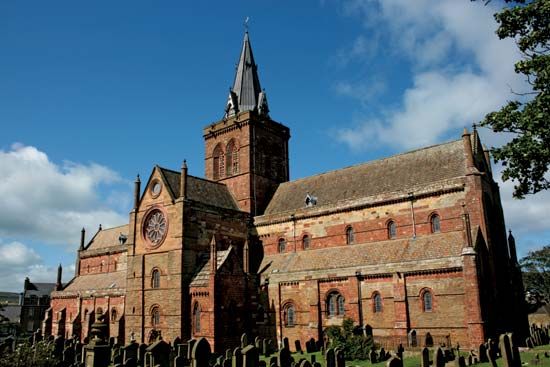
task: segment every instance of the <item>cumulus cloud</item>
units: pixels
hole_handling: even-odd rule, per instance
[[[384,109],[378,119],[358,120],[337,132],[338,139],[355,150],[373,146],[372,142],[407,149],[435,143],[448,138],[449,134],[480,120],[487,113],[498,108],[512,97],[510,90],[523,91],[526,87],[524,81],[514,73],[513,63],[520,57],[512,40],[499,40],[494,32],[497,26],[491,15],[498,9],[475,2],[446,0],[435,2],[424,0],[413,1],[399,0],[354,0],[346,3],[345,8],[349,14],[360,14],[367,30],[380,29],[387,31],[395,52],[412,62],[413,85],[403,92],[401,102],[397,106]],[[495,138],[490,135],[487,143],[491,146]]]
[[[107,167],[93,163],[85,165],[68,161],[57,164],[49,160],[47,154],[34,147],[15,144],[8,150],[0,150],[0,208],[0,236],[4,237],[37,239],[47,243],[56,243],[76,245],[81,227],[95,229],[101,222],[105,227],[125,223],[128,219],[124,213],[126,207],[116,211],[103,200],[100,194],[100,187],[124,182],[117,173]]]

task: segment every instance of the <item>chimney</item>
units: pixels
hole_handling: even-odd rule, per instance
[[[62,266],[60,263],[57,270],[57,279],[55,287],[55,290],[58,291],[62,289]]]
[[[137,209],[139,203],[140,197],[140,187],[141,183],[139,173],[136,178],[134,189],[134,204],[133,209]]]
[[[187,196],[187,179],[188,169],[187,165],[186,160],[184,160],[181,168],[180,185],[180,198],[184,198],[184,200]]]
[[[213,235],[212,238],[210,245],[210,252],[211,274],[215,274],[217,270],[217,247],[216,242],[215,235]]]
[[[30,281],[29,277],[26,277],[24,281],[24,291],[27,291],[30,287]]]
[[[83,227],[81,231],[80,247],[79,249],[80,251],[84,250],[85,240],[85,228]]]

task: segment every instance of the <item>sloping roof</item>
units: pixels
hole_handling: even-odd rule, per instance
[[[187,178],[187,198],[194,201],[205,204],[226,209],[239,210],[238,206],[226,185],[212,181],[188,175]],[[174,197],[178,197],[180,190],[180,178],[181,174],[182,173],[160,167],[159,168],[166,179],[170,189]]]
[[[305,198],[308,192],[317,198],[317,207],[388,193],[404,191],[409,192],[419,187],[445,180],[462,176],[466,174],[464,149],[462,140],[458,140],[421,149],[379,160],[341,169],[281,184],[278,188],[265,211],[265,215],[281,213],[305,208]]]
[[[25,297],[28,297],[32,295],[39,297],[46,295],[49,296],[51,292],[55,289],[56,284],[54,283],[42,283],[30,282],[28,287],[26,291],[25,292]]]
[[[127,224],[111,228],[103,229],[99,230],[89,243],[85,250],[93,250],[106,248],[116,246],[120,246],[119,237],[121,233],[128,237],[129,229],[128,224]]]
[[[259,269],[265,269],[265,274],[322,270],[328,272],[332,269],[351,268],[364,268],[372,265],[376,266],[412,262],[417,263],[421,261],[460,256],[464,245],[461,231],[427,235],[416,238],[391,240],[318,249],[271,255],[265,256]]]
[[[21,310],[21,306],[19,305],[5,305],[0,308],[0,316],[2,316],[6,318],[11,322],[20,322]]]
[[[79,292],[83,294],[92,294],[99,291],[121,290],[125,290],[126,286],[126,271],[118,271],[116,272],[102,273],[81,275],[74,278],[62,292],[64,294],[72,292]]]
[[[211,262],[209,257],[207,260],[203,260],[203,264],[198,266],[199,270],[192,280],[190,284],[191,287],[200,287],[207,286],[210,278],[210,274]],[[216,251],[217,259],[217,269],[219,270],[229,256],[232,248],[230,247],[229,249],[221,251]]]

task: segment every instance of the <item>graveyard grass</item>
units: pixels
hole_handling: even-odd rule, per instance
[[[522,366],[527,366],[550,367],[550,358],[543,357],[545,352],[550,353],[550,344],[533,348],[528,351],[521,352],[521,356]],[[405,351],[403,363],[405,367],[418,367],[421,365],[420,356],[420,351],[416,352]],[[386,361],[373,364],[367,360],[346,360],[346,367],[385,367],[387,362]],[[323,354],[319,352],[309,354],[304,352],[304,354],[294,353],[292,355],[295,361],[305,358],[311,361],[311,355],[315,355],[317,361],[321,363],[322,366],[325,366],[325,362]],[[485,363],[479,363],[474,366],[478,367],[492,367],[490,362]],[[501,357],[496,360],[498,367],[505,367]],[[433,364],[433,348],[430,348],[430,360]],[[539,357],[539,364],[532,363],[538,353]],[[459,355],[466,357],[468,356],[468,352],[461,351]],[[261,356],[260,359],[265,360],[268,365],[270,357],[265,357]],[[449,362],[448,365],[453,364],[454,366],[454,362]]]

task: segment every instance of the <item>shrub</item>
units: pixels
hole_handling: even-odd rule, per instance
[[[361,328],[355,327],[352,319],[346,318],[343,322],[342,327],[336,326],[331,326],[327,328],[325,332],[329,339],[331,344],[331,347],[341,349],[344,353],[344,357],[348,360],[364,360],[368,359],[369,353],[373,348],[374,346],[372,337],[365,337],[362,332]]]

